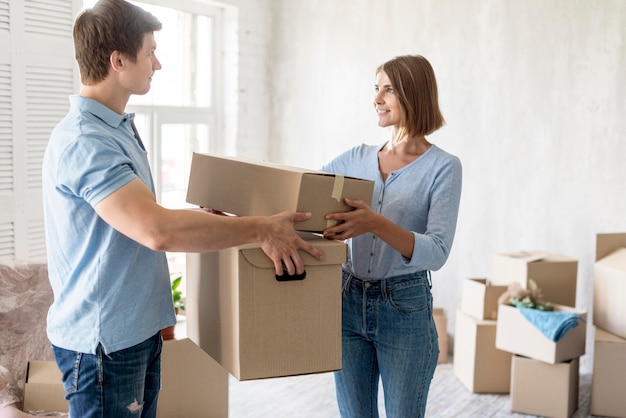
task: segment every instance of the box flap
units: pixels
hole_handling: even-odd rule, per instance
[[[546,258],[549,254],[545,252],[539,251],[522,251],[520,252],[503,254],[503,255],[529,263],[536,262]]]
[[[626,272],[626,248],[617,248],[612,252],[606,255],[596,262],[597,264],[614,269],[624,271]]]
[[[626,247],[626,233],[601,233],[596,235],[596,260],[598,260],[613,252],[616,249],[622,247]]]
[[[608,332],[600,328],[595,327],[595,342],[615,343],[622,344],[626,344],[626,339],[621,338],[614,334]]]
[[[307,253],[303,251],[299,251],[305,266],[314,265],[331,265],[342,264],[347,261],[347,247],[345,243],[337,240],[330,240],[317,237],[315,238],[304,238],[311,243],[324,253],[324,260],[321,261],[317,260]],[[240,247],[241,254],[250,264],[258,268],[265,269],[274,269],[273,261],[266,255],[258,245],[253,246],[246,246]]]

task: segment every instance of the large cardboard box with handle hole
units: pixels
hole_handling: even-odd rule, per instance
[[[294,224],[297,229],[303,231],[320,232],[335,222],[325,220],[325,215],[332,212],[344,212],[352,209],[343,202],[344,198],[358,199],[371,205],[374,182],[335,174],[282,165],[236,158],[194,153],[192,161],[186,201],[190,203],[240,216],[257,215],[271,215],[287,210],[312,213],[312,219]]]
[[[303,236],[324,253],[325,259],[320,262],[301,250],[306,276],[286,281],[277,280],[272,262],[257,245],[247,245],[205,254],[189,254],[187,258],[187,320],[189,337],[239,380],[247,380],[333,371],[341,368],[341,266],[347,259],[346,245],[342,242],[323,239],[311,234]]]

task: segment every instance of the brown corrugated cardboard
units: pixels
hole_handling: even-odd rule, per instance
[[[470,316],[460,310],[457,310],[455,332],[453,366],[454,372],[458,379],[465,385],[467,389],[475,393],[508,393],[510,388],[511,364],[511,354],[507,352],[496,349],[495,345],[496,331],[496,321],[479,319]]]
[[[444,308],[433,308],[433,317],[437,331],[438,335],[438,341],[440,353],[439,352],[438,363],[446,363],[448,360],[448,350],[449,352],[448,341],[449,341],[447,331],[447,318],[443,309]]]
[[[228,372],[188,338],[164,341],[162,353],[161,373],[162,387],[160,394],[157,417],[162,418],[182,417],[189,418],[222,418],[228,416]]]
[[[207,354],[187,338],[164,341],[162,353],[161,370],[162,387],[160,393],[157,417],[162,418],[182,417],[191,418],[222,418],[228,416],[228,372],[218,364]],[[68,412],[69,404],[64,398],[65,394],[59,369],[54,361],[30,361],[28,367],[27,381],[25,386],[24,409],[29,411],[56,412]]]
[[[62,382],[62,375],[54,361],[29,361],[24,392],[24,411],[31,411],[58,412],[68,412],[69,408],[68,402],[64,399],[65,391]]]
[[[626,339],[626,305],[623,300],[626,293],[626,234],[597,234],[596,248],[597,258],[594,267],[594,286],[593,323],[598,327]]]
[[[545,300],[554,304],[576,307],[576,293],[578,261],[566,256],[540,251],[527,251],[518,253],[498,254],[493,255],[492,284],[497,285],[507,285],[513,282],[519,282],[523,288],[528,288],[528,279],[533,279],[542,291]]]
[[[498,297],[507,290],[507,285],[493,285],[488,279],[482,278],[469,278],[464,281],[461,303],[461,310],[465,313],[475,318],[480,319],[496,320],[498,308]]]
[[[553,364],[563,362],[580,356],[585,353],[586,319],[587,315],[586,311],[560,305],[554,305],[555,310],[579,313],[584,320],[580,321],[576,327],[572,328],[556,343],[547,337],[520,313],[518,308],[507,305],[499,305],[496,335],[496,347],[505,351]]]
[[[280,282],[276,280],[273,264],[257,245],[247,245],[205,254],[187,254],[187,320],[189,337],[239,380],[245,380],[331,371],[341,369],[341,264],[346,261],[346,246],[342,242],[323,239],[310,234],[306,237],[326,255],[322,262],[301,251],[307,275],[303,280]]]
[[[579,358],[573,359],[567,362],[555,364],[549,364],[539,361],[519,356],[513,356],[511,376],[511,410],[519,413],[558,418],[568,418],[578,409],[579,381]]]
[[[591,396],[591,414],[597,416],[626,417],[626,398],[623,391],[626,386],[626,340],[599,328],[595,328],[595,341]]]
[[[296,229],[303,231],[321,232],[332,223],[324,219],[326,213],[350,211],[352,209],[343,203],[344,198],[359,199],[371,205],[374,182],[327,173],[282,165],[254,161],[238,158],[221,157],[194,152],[191,168],[186,202],[241,216],[254,215],[271,215],[287,210],[312,213],[312,219],[295,224]]]

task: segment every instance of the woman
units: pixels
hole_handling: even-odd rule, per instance
[[[359,145],[340,155],[321,169],[327,171],[376,181],[371,206],[366,202],[346,199],[346,203],[355,209],[349,212],[328,214],[327,219],[337,220],[338,224],[325,230],[324,236],[349,241],[349,259],[343,270],[343,351],[342,370],[335,374],[336,393],[341,416],[355,418],[378,417],[378,380],[382,379],[387,417],[411,418],[424,416],[428,391],[436,366],[439,352],[436,328],[432,316],[432,301],[430,271],[440,269],[447,259],[453,242],[460,200],[462,171],[460,160],[429,142],[426,137],[441,127],[445,122],[439,108],[436,80],[432,67],[423,56],[407,56],[393,58],[376,69],[374,107],[378,115],[378,125],[391,129],[391,139],[380,145]]]

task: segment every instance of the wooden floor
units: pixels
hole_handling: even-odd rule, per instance
[[[338,418],[339,415],[335,400],[333,377],[331,373],[313,375],[240,382],[230,376],[229,417],[236,418]],[[430,390],[426,417],[441,418],[463,417],[470,418],[528,417],[530,416],[510,412],[510,399],[508,395],[480,395],[469,392],[454,375],[451,362],[438,365]],[[577,418],[589,417],[591,376],[581,375],[580,381],[579,408],[572,417]],[[386,417],[380,393],[380,418]]]

